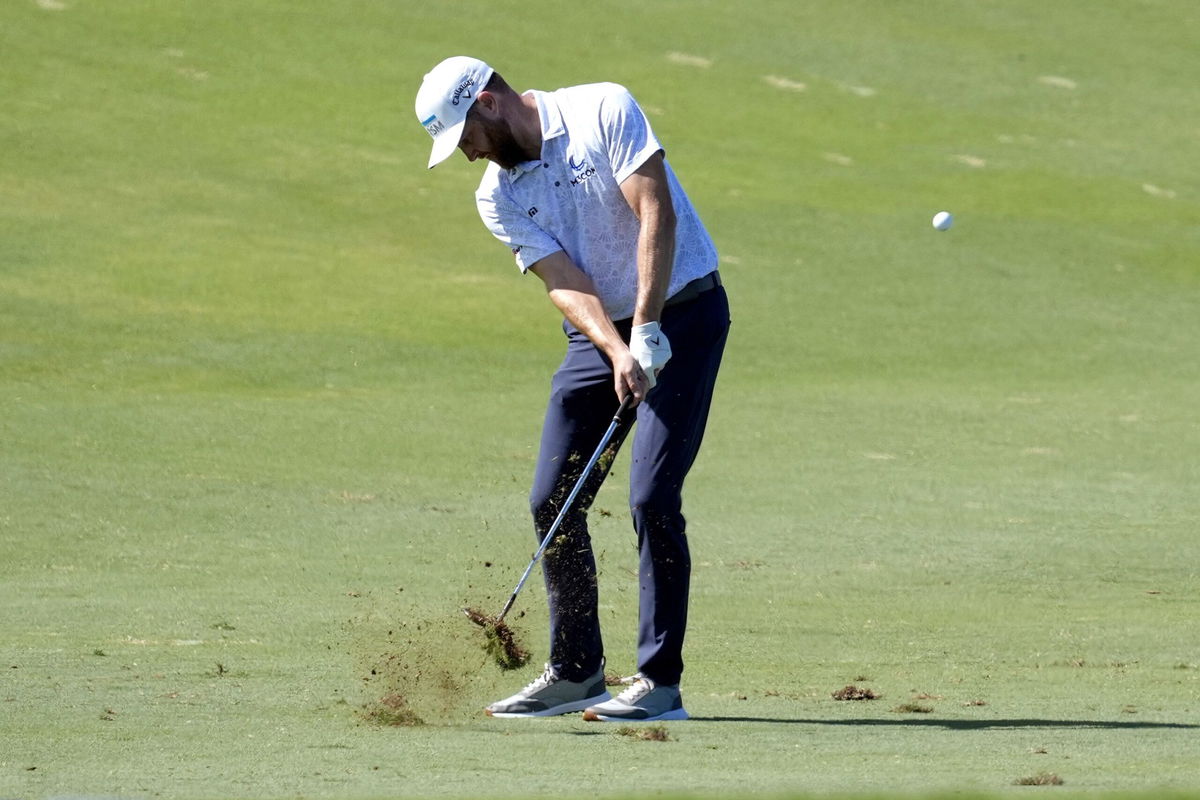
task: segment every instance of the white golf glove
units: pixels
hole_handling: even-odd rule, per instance
[[[630,352],[643,368],[649,380],[649,388],[654,388],[657,382],[658,373],[662,370],[672,355],[670,343],[661,330],[658,322],[651,322],[633,326],[630,343]]]

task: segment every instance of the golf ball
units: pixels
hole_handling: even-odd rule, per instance
[[[946,211],[940,211],[932,217],[932,224],[935,229],[941,231],[946,231],[953,225],[953,215]]]

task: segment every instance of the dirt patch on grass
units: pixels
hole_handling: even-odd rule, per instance
[[[666,727],[660,724],[644,726],[623,726],[617,729],[615,733],[619,736],[630,738],[643,741],[654,741],[661,742],[672,741],[671,737]]]
[[[423,725],[424,721],[411,709],[405,696],[398,694],[389,694],[372,703],[365,704],[360,711],[360,716],[365,720],[373,724],[391,727],[411,727]]]
[[[1042,772],[1035,775],[1019,778],[1014,781],[1014,785],[1023,786],[1057,786],[1065,784],[1063,779],[1054,773]]]
[[[868,688],[851,684],[832,693],[833,699],[840,701],[866,701],[878,699],[881,695]]]
[[[894,713],[906,713],[925,714],[934,712],[933,707],[914,703],[907,703],[896,706],[890,710]]]
[[[488,703],[512,693],[520,678],[512,679],[498,669],[480,646],[481,631],[464,618],[459,608],[446,608],[442,616],[421,616],[403,603],[377,602],[369,596],[358,599],[364,606],[362,615],[346,621],[347,640],[362,698],[351,706],[361,722],[390,727],[447,724],[477,717]]]

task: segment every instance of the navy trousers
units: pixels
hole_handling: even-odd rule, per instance
[[[683,671],[682,649],[687,617],[691,565],[680,493],[700,447],[730,323],[726,290],[718,286],[687,302],[665,307],[659,322],[672,347],[672,355],[645,401],[637,407],[630,471],[630,509],[640,552],[638,669],[658,683],[677,684]],[[531,497],[531,505],[538,542],[543,539],[608,427],[618,406],[611,362],[581,333],[565,322],[568,343],[566,357],[553,377]],[[550,663],[564,679],[580,681],[596,672],[605,661],[598,615],[597,570],[587,526],[587,513],[614,457],[634,426],[627,420],[617,431],[544,554],[543,566],[550,611]],[[630,321],[617,322],[619,332],[628,340]]]

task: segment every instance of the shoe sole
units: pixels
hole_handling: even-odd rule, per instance
[[[582,711],[591,706],[611,699],[611,695],[607,692],[595,697],[563,704],[546,710],[527,712],[499,712],[485,709],[485,714],[490,717],[499,718],[524,718],[556,716]]]
[[[668,711],[653,717],[638,718],[601,714],[589,709],[584,711],[583,717],[584,721],[615,722],[646,722],[669,721],[682,721],[690,718],[685,709],[680,708]]]

